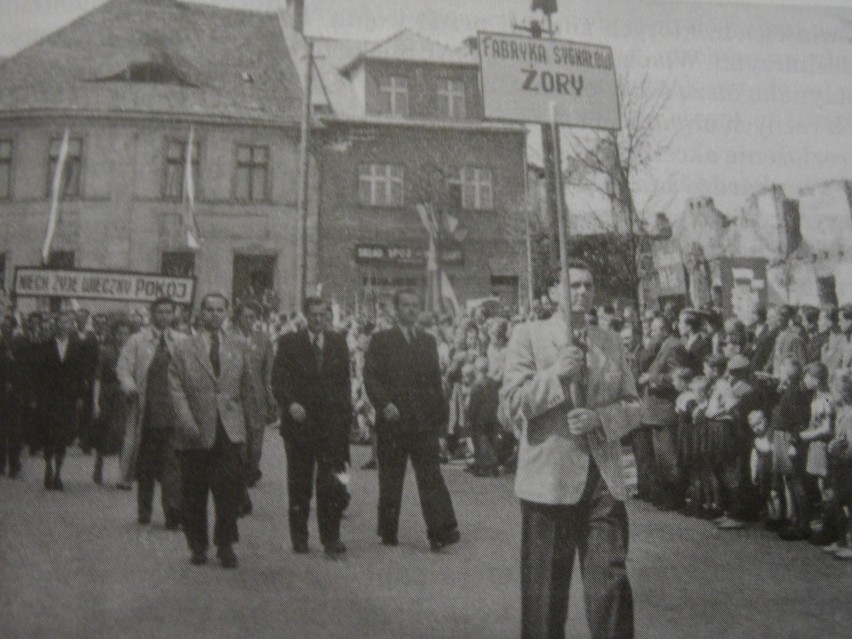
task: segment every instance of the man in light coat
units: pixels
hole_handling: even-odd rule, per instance
[[[587,615],[593,639],[633,638],[633,602],[625,565],[628,541],[628,523],[624,501],[626,493],[621,464],[621,438],[639,424],[639,402],[634,380],[620,336],[606,328],[583,325],[583,318],[593,302],[593,281],[588,267],[576,263],[570,271],[574,343],[570,345],[562,311],[547,320],[517,326],[508,347],[501,399],[510,418],[520,427],[520,447],[515,486],[522,510],[521,584],[522,594],[522,638],[564,638],[568,609],[568,598],[575,552],[579,549],[586,596]],[[573,406],[571,384],[579,384],[585,389],[583,407]],[[550,296],[560,298],[558,287]]]
[[[237,520],[243,494],[242,459],[246,438],[247,410],[253,391],[244,347],[234,336],[223,331],[222,325],[227,316],[228,304],[223,294],[213,293],[202,298],[200,308],[201,330],[178,344],[169,365],[169,385],[174,405],[176,428],[176,444],[182,464],[182,500],[183,528],[191,554],[191,564],[199,565],[205,564],[208,545],[207,512],[208,497],[212,491],[215,509],[214,544],[218,547],[217,557],[225,569],[237,568],[237,558],[232,547],[238,540]]]
[[[271,376],[274,353],[272,341],[266,333],[254,328],[259,315],[259,306],[253,303],[243,303],[237,305],[234,315],[234,334],[243,344],[246,350],[254,394],[248,406],[250,419],[247,430],[246,455],[246,485],[252,488],[262,476],[259,466],[262,453],[264,431],[267,424],[274,422],[277,415],[277,406],[271,387]]]
[[[180,465],[175,453],[167,380],[168,358],[173,355],[176,343],[184,337],[169,329],[175,310],[175,302],[167,297],[154,300],[151,306],[152,323],[130,336],[121,351],[116,367],[116,374],[123,393],[130,404],[126,420],[120,462],[119,488],[131,490],[134,478],[139,479],[137,504],[139,521],[143,524],[150,523],[155,479],[160,481],[162,505],[168,529],[176,529],[180,521]],[[158,397],[149,396],[149,377],[154,374],[153,388]],[[140,457],[144,433],[147,429],[149,437],[145,438],[145,453]],[[151,366],[156,356],[158,362],[153,372]],[[143,472],[139,473],[140,465],[144,465]]]

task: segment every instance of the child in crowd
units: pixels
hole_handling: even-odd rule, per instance
[[[802,445],[798,435],[806,426],[810,418],[809,403],[809,394],[801,383],[801,365],[797,359],[788,356],[782,363],[777,373],[780,378],[778,389],[778,399],[771,413],[771,426],[773,433],[773,440],[775,469],[779,484],[785,485],[790,497],[790,511],[787,515],[788,525],[779,531],[779,536],[783,539],[794,541],[808,538],[811,534],[810,521],[812,511],[807,489],[807,480]]]
[[[779,524],[781,516],[781,500],[778,487],[774,480],[773,463],[773,450],[772,435],[767,417],[762,410],[755,410],[748,414],[748,423],[754,438],[750,461],[751,478],[758,490],[762,511],[767,527],[773,528]]]
[[[477,476],[499,476],[498,458],[495,447],[500,429],[498,414],[500,382],[489,375],[490,363],[488,357],[480,357],[476,360],[475,369],[476,378],[471,389],[467,409],[466,422],[470,429],[473,439],[475,460],[467,469]]]
[[[808,365],[805,371],[803,382],[806,388],[814,394],[811,404],[810,426],[799,435],[802,442],[807,445],[806,466],[807,474],[817,479],[821,496],[825,498],[825,483],[828,471],[827,446],[833,435],[835,416],[834,402],[828,386],[828,368],[821,362],[815,362]]]
[[[852,508],[852,373],[846,371],[836,378],[837,395],[840,402],[834,436],[827,448],[830,469],[831,485],[826,500],[825,519],[829,526],[835,528],[837,535],[837,542],[826,546],[825,550],[834,554],[835,558],[843,560],[852,560],[852,537],[849,530],[850,512]]]
[[[721,485],[717,476],[713,471],[713,461],[715,453],[710,421],[708,414],[711,397],[722,392],[722,385],[726,388],[730,385],[723,378],[727,361],[720,355],[713,355],[704,364],[705,391],[693,414],[695,424],[697,449],[702,484],[704,490],[703,499],[703,506],[700,516],[706,519],[715,519],[722,515],[722,502]]]
[[[686,515],[694,516],[699,514],[702,496],[701,477],[698,449],[698,435],[694,415],[699,404],[706,400],[706,378],[702,376],[689,379],[687,375],[681,375],[680,371],[676,371],[674,385],[679,392],[676,402],[676,412],[678,420],[678,464],[682,472],[683,482],[686,488],[685,507],[684,511]]]

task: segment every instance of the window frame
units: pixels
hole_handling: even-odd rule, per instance
[[[270,145],[262,145],[247,143],[238,143],[234,149],[234,171],[233,198],[236,202],[245,204],[269,202],[271,189],[271,172],[270,168],[272,151]],[[259,195],[255,194],[255,172],[261,168],[264,173],[262,191]],[[247,171],[247,197],[241,197],[241,183],[240,179],[241,171]],[[249,161],[240,161],[240,152],[244,149],[249,149]],[[261,150],[265,151],[265,160],[261,162],[255,159],[255,154]]]
[[[185,187],[186,178],[185,174],[186,158],[186,151],[188,138],[183,139],[174,137],[166,138],[164,158],[164,167],[162,197],[164,201],[181,202],[186,198]],[[192,152],[194,156],[192,160],[193,180],[195,189],[194,200],[199,199],[201,173],[200,172],[201,143],[198,139],[194,139]],[[178,173],[178,180],[179,194],[173,194],[169,192],[170,183],[170,174],[172,169],[176,169]],[[174,144],[180,147],[180,158],[171,158],[171,152]]]
[[[463,120],[467,118],[467,95],[465,82],[457,78],[447,77],[442,77],[438,79],[438,86],[437,93],[441,118],[442,117],[453,120]],[[455,113],[454,101],[457,97],[461,102],[459,112]],[[453,85],[459,85],[461,92],[453,92]]]
[[[380,110],[381,114],[399,118],[405,118],[409,117],[410,109],[410,101],[409,80],[407,76],[390,74],[381,76],[378,83],[381,109]],[[404,109],[401,109],[398,101],[404,97]],[[385,95],[388,100],[388,109],[384,108]]]
[[[494,209],[494,176],[493,172],[490,168],[478,166],[465,166],[460,169],[459,174],[459,181],[461,185],[461,207],[465,210],[490,211]],[[483,202],[483,189],[487,187],[489,202]],[[473,203],[468,199],[469,187],[473,187]],[[472,180],[465,179],[468,171],[472,172]],[[488,181],[481,179],[481,175],[487,175]]]
[[[12,176],[14,157],[14,139],[10,138],[0,138],[0,201],[10,201],[12,198]],[[6,144],[8,147],[8,157],[4,157],[2,150]],[[5,173],[5,185],[2,178],[3,174],[2,167],[6,166]]]
[[[70,200],[82,198],[84,141],[82,136],[69,136],[69,150],[64,169],[65,183],[60,194],[60,199]],[[62,142],[62,137],[50,137],[48,148],[48,155],[46,197],[50,199],[52,195],[53,179],[59,157],[59,152]],[[69,193],[68,188],[69,179],[67,175],[70,163],[76,163],[75,179],[71,182],[75,188]],[[78,148],[76,155],[72,154],[72,148],[75,142]],[[55,155],[53,151],[54,143],[57,147]]]
[[[357,167],[358,186],[357,191],[357,199],[360,206],[379,208],[401,208],[405,206],[405,171],[404,166],[390,163],[364,163]],[[369,184],[370,196],[367,201],[362,196],[362,186],[365,182]],[[384,192],[384,198],[378,197],[380,186]],[[398,193],[398,200],[394,200],[394,192]],[[383,174],[379,174],[378,169],[384,169]],[[393,175],[396,170],[399,175]],[[399,189],[394,189],[395,183]]]
[[[194,277],[196,268],[196,256],[192,251],[186,250],[165,250],[160,252],[160,274],[164,276],[177,277]],[[190,273],[183,273],[177,274],[174,272],[167,272],[166,265],[167,255],[168,257],[175,256],[182,259],[188,258],[192,265]]]

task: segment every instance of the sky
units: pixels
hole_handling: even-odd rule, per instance
[[[775,182],[783,186],[789,197],[796,197],[799,189],[831,179],[852,179],[852,118],[848,118],[852,88],[852,0],[802,0],[782,4],[771,0],[706,2],[690,0],[559,0],[555,21],[559,37],[612,45],[618,70],[635,78],[647,76],[652,89],[672,95],[660,124],[669,145],[665,153],[633,181],[637,202],[650,218],[659,209],[676,219],[690,197],[711,196],[725,213],[736,216],[750,194]],[[406,26],[447,44],[456,45],[479,29],[508,31],[512,24],[530,20],[530,0],[306,0],[306,30],[307,34],[379,40]],[[0,0],[0,57],[10,55],[100,4],[103,0]],[[210,4],[270,11],[284,7],[285,0],[206,0]],[[531,135],[529,158],[540,162],[537,138]]]

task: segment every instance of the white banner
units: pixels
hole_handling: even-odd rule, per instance
[[[167,297],[179,304],[192,304],[196,279],[189,277],[175,277],[146,273],[114,272],[109,271],[49,269],[30,267],[18,267],[15,272],[14,291],[18,297],[56,297],[76,299],[90,299],[113,300],[132,302],[151,302],[162,297]]]
[[[544,123],[550,121],[550,106],[552,102],[557,124],[572,126],[609,129],[620,129],[620,117],[615,68],[611,47],[561,40],[539,39],[511,34],[478,32],[479,49],[484,110],[486,119]]]

